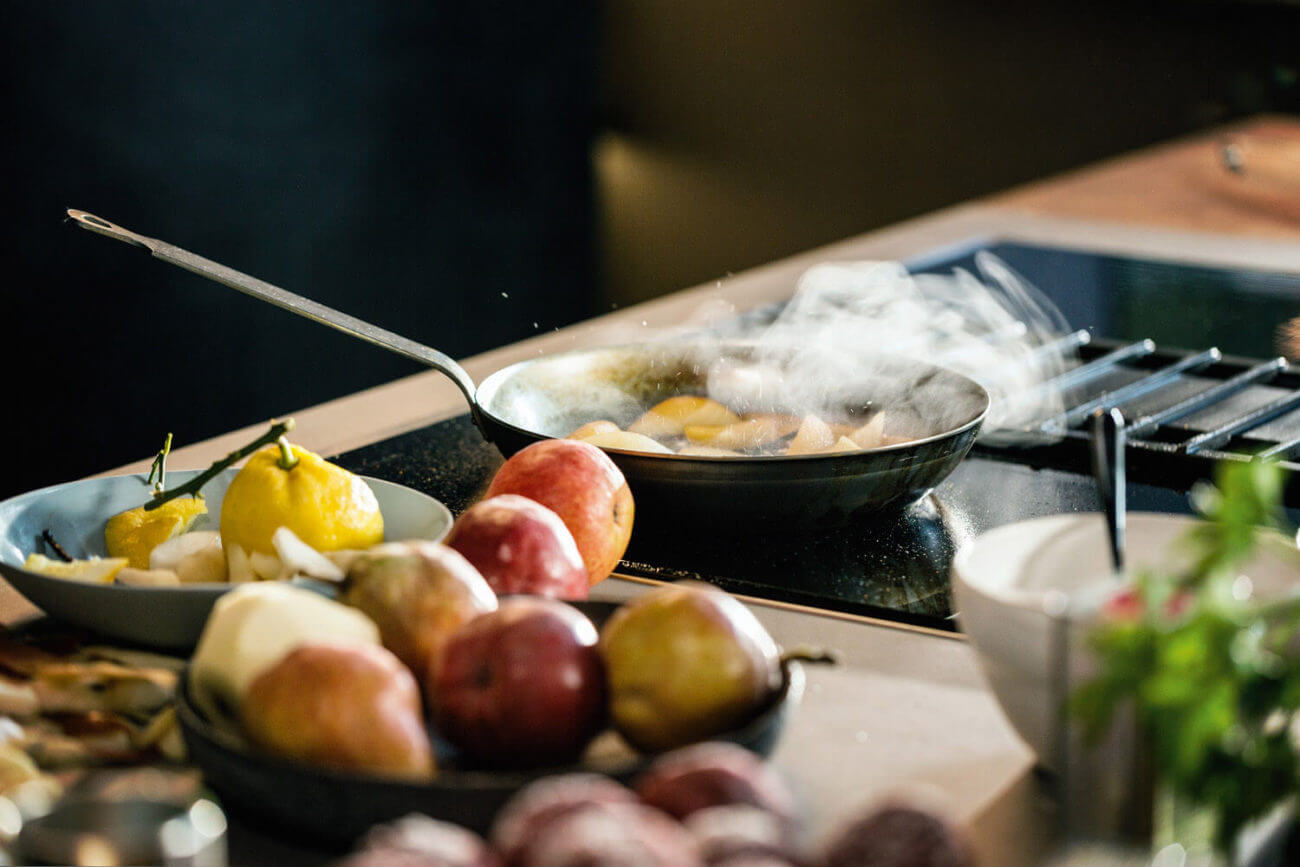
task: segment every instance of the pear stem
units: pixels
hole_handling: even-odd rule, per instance
[[[839,655],[834,651],[825,648],[805,646],[799,646],[781,653],[780,660],[783,665],[792,661],[798,661],[812,664],[837,665],[841,662]]]
[[[67,552],[57,541],[48,528],[42,531],[41,538],[55,554],[59,559],[65,562],[72,562],[74,559]]]
[[[270,428],[254,441],[216,461],[207,469],[187,482],[169,491],[155,493],[152,499],[143,506],[147,510],[155,509],[164,503],[185,494],[198,496],[202,486],[228,467],[264,446],[280,439],[293,428],[295,420],[291,417],[280,421],[273,422]]]

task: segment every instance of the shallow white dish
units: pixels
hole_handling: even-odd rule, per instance
[[[106,556],[103,528],[108,517],[146,502],[151,488],[142,475],[123,475],[77,481],[29,492],[0,503],[0,572],[24,597],[53,617],[114,639],[168,649],[188,649],[194,646],[214,602],[234,585],[226,584],[199,584],[168,588],[140,587],[85,583],[40,575],[21,568],[29,553],[46,551],[38,538],[46,528],[73,557]],[[431,497],[401,485],[365,477],[379,502],[387,540],[418,539],[441,540],[450,528],[453,518],[445,506]],[[209,512],[195,523],[195,529],[216,529],[225,490],[238,470],[229,468],[202,488]],[[195,475],[198,471],[168,471],[168,485],[177,486]]]
[[[1049,516],[1001,526],[964,544],[953,559],[953,591],[961,625],[977,652],[983,672],[1009,721],[1047,767],[1051,767],[1059,719],[1050,638],[1050,619],[1043,608],[1050,594],[1060,591],[1069,597],[1072,620],[1076,623],[1070,648],[1084,647],[1084,630],[1095,621],[1100,605],[1125,584],[1112,576],[1104,517],[1099,512]],[[1177,541],[1200,520],[1191,516],[1154,513],[1129,513],[1127,527],[1127,574],[1179,563],[1183,556]],[[1300,591],[1300,551],[1271,545],[1242,571],[1253,583],[1255,595],[1271,598]],[[1072,680],[1081,681],[1089,663],[1082,653],[1071,654]]]

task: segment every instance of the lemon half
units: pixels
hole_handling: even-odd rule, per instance
[[[198,517],[207,513],[206,503],[199,497],[178,497],[150,510],[140,506],[115,515],[108,520],[105,526],[105,542],[110,557],[126,558],[133,569],[148,569],[150,565],[150,554],[155,547],[173,537],[188,531]]]

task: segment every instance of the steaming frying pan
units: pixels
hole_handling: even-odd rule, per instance
[[[970,450],[990,404],[987,392],[971,379],[942,367],[900,357],[882,356],[873,363],[870,377],[845,389],[845,412],[857,412],[869,404],[908,415],[921,435],[906,442],[863,451],[820,455],[744,457],[709,457],[606,450],[628,478],[637,504],[637,519],[663,524],[708,522],[723,528],[798,521],[834,525],[866,514],[913,503],[947,476]],[[702,392],[703,372],[687,345],[636,345],[577,350],[520,362],[493,373],[477,386],[461,366],[443,353],[161,241],[142,236],[86,212],[70,209],[68,217],[84,228],[145,249],[156,257],[444,372],[464,394],[478,429],[507,456],[535,441],[564,436],[584,422],[605,417],[624,427],[649,406],[668,395]],[[733,342],[715,348],[720,355],[743,360],[753,347]]]

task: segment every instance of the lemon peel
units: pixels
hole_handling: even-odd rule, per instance
[[[150,553],[160,544],[189,530],[198,517],[207,513],[207,506],[201,498],[186,497],[167,501],[153,510],[141,506],[127,510],[109,518],[104,531],[106,547],[110,557],[125,557],[132,568],[146,570],[150,568]]]
[[[34,553],[28,557],[23,566],[25,570],[52,577],[89,583],[110,584],[116,575],[129,564],[127,558],[113,558],[82,560],[67,562],[52,560],[40,554]]]

